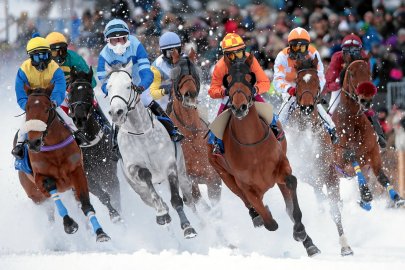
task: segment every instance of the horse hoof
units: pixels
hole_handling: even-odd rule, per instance
[[[371,204],[371,203],[363,201],[358,201],[359,204],[361,208],[362,208],[367,211],[370,211],[372,207]]]
[[[254,227],[260,227],[264,225],[264,221],[262,217],[260,216],[256,216],[258,217],[252,218],[252,219]]]
[[[264,224],[265,228],[270,231],[276,231],[278,228],[278,223],[274,220],[269,224]]]
[[[197,233],[193,227],[189,226],[188,225],[185,229],[184,227],[184,237],[185,239],[189,239],[193,238],[197,236]]]
[[[293,233],[293,237],[296,241],[301,242],[305,241],[308,235],[307,234],[305,230],[301,230],[303,231],[294,231]],[[308,250],[310,247],[307,248],[307,249]]]
[[[171,218],[169,214],[167,213],[161,216],[156,216],[156,220],[157,224],[162,225],[169,224],[171,222]]]
[[[402,198],[398,196],[398,197],[394,202],[394,204],[395,208],[399,208],[405,205],[405,200]]]
[[[312,245],[307,248],[306,249],[308,256],[311,257],[315,256],[321,253],[321,251],[314,245]]]
[[[64,229],[67,234],[74,234],[78,229],[78,224],[71,218],[67,215],[63,217],[63,219]]]
[[[110,220],[115,224],[119,223],[123,223],[124,221],[121,217],[119,213],[117,212],[110,212]]]
[[[111,239],[100,227],[96,232],[97,235],[96,242],[107,242],[111,240]]]
[[[341,250],[341,256],[349,256],[354,254],[354,253],[350,247],[348,246],[346,247],[342,247]]]

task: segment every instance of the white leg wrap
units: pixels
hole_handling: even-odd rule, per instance
[[[341,90],[339,90],[331,92],[331,97],[329,103],[329,114],[331,114],[332,115],[335,110],[340,102],[340,96]]]
[[[342,234],[339,239],[339,244],[340,242],[341,247],[347,247],[349,246],[347,240],[347,239],[344,234]]]
[[[65,112],[62,108],[58,107],[57,106],[56,111],[57,113],[69,127],[72,131],[76,131],[78,130],[73,121]]]
[[[279,119],[282,124],[282,125],[286,125],[288,121],[288,119],[292,112],[295,108],[295,105],[296,97],[292,96],[290,97],[289,95],[285,97],[284,100],[283,104],[281,105],[281,109],[279,113]]]
[[[320,116],[325,122],[329,129],[331,129],[335,128],[335,125],[330,116],[325,110],[321,104],[317,104],[318,112]]]

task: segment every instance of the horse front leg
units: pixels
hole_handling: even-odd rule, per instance
[[[340,208],[341,199],[340,198],[340,182],[333,165],[330,165],[324,177],[327,189],[327,194],[329,199],[330,207],[330,214],[332,218],[336,225],[338,231],[339,237],[339,242],[341,246],[341,256],[353,255],[354,254],[352,250],[347,241],[347,239],[344,233],[342,222],[342,218]]]
[[[302,213],[299,206],[298,201],[296,190],[297,188],[297,181],[296,177],[291,174],[285,177],[285,184],[278,184],[278,185],[286,203],[287,211],[294,224],[293,231],[293,236],[296,241],[304,242],[302,243],[306,249],[308,256],[311,257],[316,255],[320,253],[320,250],[313,244],[312,240],[305,230],[305,227],[302,222]]]
[[[193,238],[198,235],[197,234],[197,233],[193,227],[191,226],[189,221],[184,211],[183,206],[183,201],[179,193],[179,186],[178,175],[174,172],[173,172],[169,174],[168,179],[170,188],[171,196],[171,201],[172,207],[176,210],[178,214],[180,219],[181,227],[183,229],[184,233],[184,237],[187,239]]]
[[[81,208],[84,214],[88,219],[93,228],[94,233],[97,235],[96,240],[98,242],[105,242],[110,240],[111,238],[105,233],[100,225],[96,216],[96,212],[90,202],[89,193],[86,176],[85,175],[84,170],[82,166],[78,166],[71,174],[70,176],[76,196],[81,204]]]

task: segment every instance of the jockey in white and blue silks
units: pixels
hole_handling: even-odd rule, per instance
[[[157,116],[159,121],[163,124],[168,131],[173,141],[178,141],[179,138],[177,129],[174,127],[173,123],[163,110],[158,103],[154,101],[150,94],[147,90],[153,81],[153,74],[150,68],[150,63],[148,59],[148,55],[144,47],[135,36],[130,35],[129,29],[126,23],[119,19],[113,19],[105,26],[104,34],[107,44],[103,49],[100,54],[98,62],[97,75],[100,81],[103,83],[102,90],[105,94],[109,94],[106,87],[108,78],[108,73],[107,69],[116,67],[120,68],[128,65],[128,64],[132,65],[132,80],[135,91],[141,94],[141,101],[145,107],[149,107],[153,113]],[[114,147],[119,147],[116,143]]]

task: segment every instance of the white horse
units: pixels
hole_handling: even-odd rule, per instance
[[[194,238],[197,234],[183,211],[183,201],[179,193],[179,184],[188,205],[195,211],[195,207],[191,194],[191,183],[187,177],[183,152],[179,143],[173,143],[164,127],[146,107],[140,101],[140,95],[133,90],[132,78],[127,69],[131,66],[124,69],[111,71],[107,86],[110,103],[110,109],[109,113],[114,123],[120,127],[118,135],[118,144],[122,158],[121,166],[128,182],[146,204],[156,209],[156,222],[160,225],[168,224],[171,220],[168,206],[158,194],[153,185],[168,180],[171,194],[171,204],[178,214],[185,238]]]

